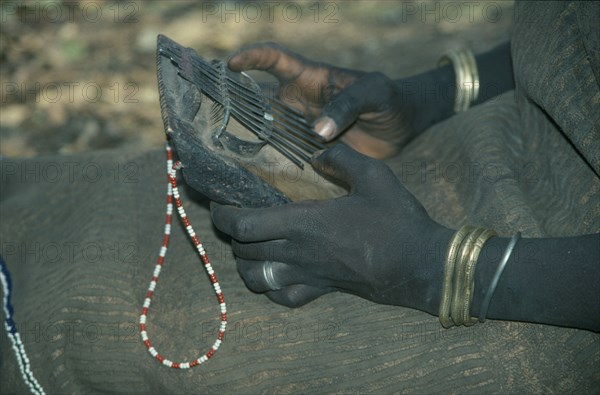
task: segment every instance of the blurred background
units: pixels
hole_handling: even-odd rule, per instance
[[[0,155],[28,157],[115,148],[144,149],[161,146],[164,140],[158,97],[155,67],[156,35],[162,33],[184,45],[194,48],[202,57],[225,59],[241,45],[262,41],[277,41],[309,58],[349,68],[383,72],[393,78],[407,76],[432,68],[442,52],[449,47],[464,43],[476,52],[484,51],[509,38],[514,4],[510,1],[453,2],[449,1],[272,1],[268,2],[198,1],[4,1],[0,2]]]

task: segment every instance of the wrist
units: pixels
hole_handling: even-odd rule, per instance
[[[451,65],[447,65],[414,76],[402,79],[396,81],[402,93],[403,100],[414,115],[412,120],[411,127],[417,135],[422,132],[434,124],[448,118],[454,114],[454,96],[448,93],[448,88],[454,86],[454,72]]]
[[[416,275],[423,279],[424,287],[419,293],[415,300],[414,306],[411,307],[436,315],[438,314],[441,296],[443,280],[445,255],[446,251],[455,231],[444,226],[436,222],[432,221],[430,229],[422,233],[422,236],[426,241],[423,247],[417,267]]]

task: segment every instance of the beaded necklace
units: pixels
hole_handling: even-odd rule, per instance
[[[145,298],[139,321],[140,334],[146,348],[153,357],[164,365],[176,369],[187,369],[202,364],[212,357],[221,345],[225,333],[227,322],[226,306],[222,292],[215,273],[207,255],[198,237],[195,233],[188,219],[182,204],[176,181],[176,171],[182,167],[180,162],[173,163],[172,150],[168,142],[166,146],[168,179],[167,190],[167,201],[166,216],[163,241],[150,283]],[[146,321],[151,302],[165,258],[169,243],[173,209],[173,201],[174,199],[179,216],[198,252],[201,260],[213,286],[221,311],[221,323],[216,340],[210,349],[203,356],[188,362],[174,362],[163,357],[151,344],[146,329]],[[30,362],[13,318],[14,310],[11,303],[12,283],[10,273],[6,264],[0,255],[0,281],[3,291],[3,306],[5,317],[5,327],[18,363],[19,369],[24,382],[33,394],[44,395],[45,391],[36,379],[31,371]]]
[[[179,161],[173,163],[173,156],[171,146],[166,143],[168,184],[167,189],[167,203],[163,242],[145,298],[139,321],[139,327],[141,338],[149,353],[157,360],[166,366],[177,369],[187,369],[202,364],[212,357],[221,345],[225,332],[227,323],[226,306],[222,292],[215,273],[201,242],[192,227],[183,208],[176,181],[176,173],[182,166]],[[212,346],[203,356],[188,362],[174,362],[162,356],[151,344],[146,329],[147,315],[160,273],[163,266],[170,239],[173,205],[174,200],[180,218],[199,254],[201,260],[213,286],[221,311],[221,323],[216,340]]]
[[[3,306],[5,317],[5,327],[18,363],[19,369],[24,382],[29,388],[32,393],[38,395],[44,395],[45,393],[42,387],[38,382],[31,371],[30,362],[23,345],[20,335],[17,330],[17,327],[13,319],[14,311],[11,303],[12,283],[11,277],[5,262],[0,256],[0,280],[3,290]]]

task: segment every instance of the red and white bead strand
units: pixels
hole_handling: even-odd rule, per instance
[[[187,369],[202,364],[212,357],[223,341],[227,323],[226,306],[222,292],[215,273],[207,255],[198,237],[195,233],[188,219],[182,204],[177,186],[176,171],[182,167],[180,162],[173,163],[172,149],[168,143],[166,144],[168,181],[166,218],[163,241],[152,277],[145,298],[139,321],[139,326],[141,337],[150,354],[165,366],[177,369]],[[164,263],[170,237],[173,208],[173,199],[180,218],[197,250],[211,281],[221,309],[221,323],[216,340],[207,353],[200,357],[189,362],[174,362],[163,357],[151,344],[146,329],[147,315],[160,273]]]
[[[34,376],[31,370],[31,364],[26,352],[15,322],[13,318],[14,310],[11,302],[12,290],[12,281],[10,273],[6,264],[0,255],[0,282],[3,293],[3,307],[5,318],[5,327],[18,363],[18,367],[24,382],[28,387],[31,393],[37,395],[45,395],[45,391]]]

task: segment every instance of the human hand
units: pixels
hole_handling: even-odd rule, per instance
[[[436,253],[436,244],[446,246],[453,232],[438,224],[430,218],[423,207],[400,182],[385,164],[355,152],[341,143],[313,158],[312,165],[320,174],[340,180],[349,187],[350,192],[345,196],[331,200],[304,201],[268,208],[245,209],[211,203],[212,219],[217,228],[232,237],[232,247],[238,263],[238,269],[247,286],[255,292],[266,292],[268,297],[278,303],[293,307],[300,306],[325,293],[336,290],[354,294],[379,303],[407,306],[436,313],[441,283],[443,257]]]
[[[247,46],[237,51],[228,61],[228,66],[232,71],[259,70],[267,71],[279,80],[279,96],[281,100],[305,113],[309,121],[313,123],[315,131],[328,141],[338,137],[358,151],[376,158],[384,158],[392,155],[415,134],[412,125],[414,110],[409,102],[403,99],[399,85],[381,73],[369,73],[337,67],[324,63],[312,61],[275,43],[266,43]]]

